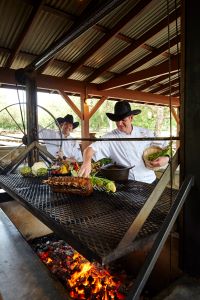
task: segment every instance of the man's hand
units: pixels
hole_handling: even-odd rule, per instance
[[[85,163],[87,162],[83,163],[78,173],[78,176],[81,177],[89,177],[89,176],[91,172],[91,162],[89,162]]]
[[[89,146],[84,150],[83,157],[83,162],[81,167],[78,173],[78,176],[81,177],[89,177],[89,176],[91,172],[92,167],[91,162],[92,157],[94,153],[94,150]]]
[[[160,157],[152,161],[148,161],[146,164],[146,165],[148,168],[152,168],[165,167],[169,162],[169,157],[167,156],[162,156],[164,157]]]

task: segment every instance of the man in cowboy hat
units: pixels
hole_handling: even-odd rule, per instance
[[[58,127],[60,127],[60,131],[48,128],[43,128],[40,124],[38,127],[38,133],[39,139],[44,139],[44,142],[47,150],[51,155],[56,156],[58,151],[60,151],[60,147],[61,143],[60,141],[61,137],[61,129],[64,123],[64,118],[60,117],[59,117],[55,119],[55,122]]]
[[[62,130],[62,136],[63,140],[62,147],[63,155],[68,159],[66,160],[74,161],[78,161],[78,162],[82,161],[82,154],[80,146],[77,140],[71,140],[72,138],[71,134],[75,128],[76,128],[79,126],[79,122],[74,122],[73,116],[71,114],[67,114],[63,119]]]
[[[135,180],[143,182],[150,183],[154,182],[156,178],[154,171],[146,167],[142,158],[144,150],[151,145],[151,141],[133,141],[129,140],[121,141],[111,141],[98,141],[93,143],[86,148],[84,152],[83,159],[83,163],[79,172],[79,176],[88,177],[91,171],[91,159],[98,160],[105,157],[111,158],[113,162],[126,166],[136,166],[130,170],[129,175],[129,179]],[[144,128],[133,126],[132,123],[134,116],[142,112],[139,110],[131,110],[131,107],[128,101],[117,101],[114,108],[114,113],[106,113],[107,117],[116,123],[117,128],[102,137],[103,138],[140,138],[153,137],[153,133],[149,130]],[[161,157],[152,163],[151,167],[159,167],[164,166],[169,162],[169,157]]]
[[[62,134],[62,136],[60,136],[60,134],[58,130],[56,132],[56,130],[39,127],[39,136],[41,139],[45,139],[45,144],[48,152],[54,156],[65,156],[67,160],[72,161],[82,161],[82,154],[79,143],[77,141],[73,140],[66,140],[72,138],[70,134],[73,130],[79,126],[79,122],[74,122],[73,117],[72,115],[68,114],[64,117],[60,117],[56,118],[56,123],[59,128],[60,126],[60,130]],[[62,139],[62,149],[60,149],[60,141],[58,141]]]

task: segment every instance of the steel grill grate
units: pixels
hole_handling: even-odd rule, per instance
[[[117,184],[117,192],[113,194],[102,191],[95,190],[91,196],[87,197],[76,195],[68,195],[60,193],[53,193],[48,185],[43,184],[42,180],[33,178],[24,178],[17,174],[0,175],[0,186],[13,196],[20,201],[34,214],[43,221],[46,221],[47,225],[58,233],[61,232],[61,236],[66,239],[70,236],[71,245],[81,253],[81,249],[89,259],[93,257],[101,262],[104,257],[114,250],[134,220],[138,213],[153,190],[155,186],[143,183],[131,181],[126,184]],[[178,191],[166,188],[160,199],[139,233],[135,241],[138,246],[143,239],[148,239],[159,230],[175,196]]]

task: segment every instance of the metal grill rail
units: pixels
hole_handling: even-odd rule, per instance
[[[57,193],[53,193],[48,185],[42,183],[42,180],[37,178],[24,178],[18,174],[10,174],[8,175],[0,175],[0,186],[15,199],[19,201],[31,212],[65,240],[79,252],[85,256],[89,260],[95,259],[102,263],[104,257],[110,253],[115,249],[135,218],[154,188],[154,185],[133,181],[123,184],[117,183],[117,192],[112,194],[103,191],[95,190],[91,196],[87,197]],[[151,239],[158,231],[166,216],[178,191],[166,188],[135,240],[129,248],[129,252],[140,248],[143,243]]]

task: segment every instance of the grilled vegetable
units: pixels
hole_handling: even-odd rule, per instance
[[[113,180],[112,182],[111,180],[99,177],[92,176],[91,179],[92,185],[97,187],[105,188],[107,192],[116,192],[116,186]]]
[[[171,142],[168,146],[160,151],[153,153],[148,156],[148,160],[150,161],[154,161],[156,159],[160,157],[167,156],[172,156],[171,149]]]

